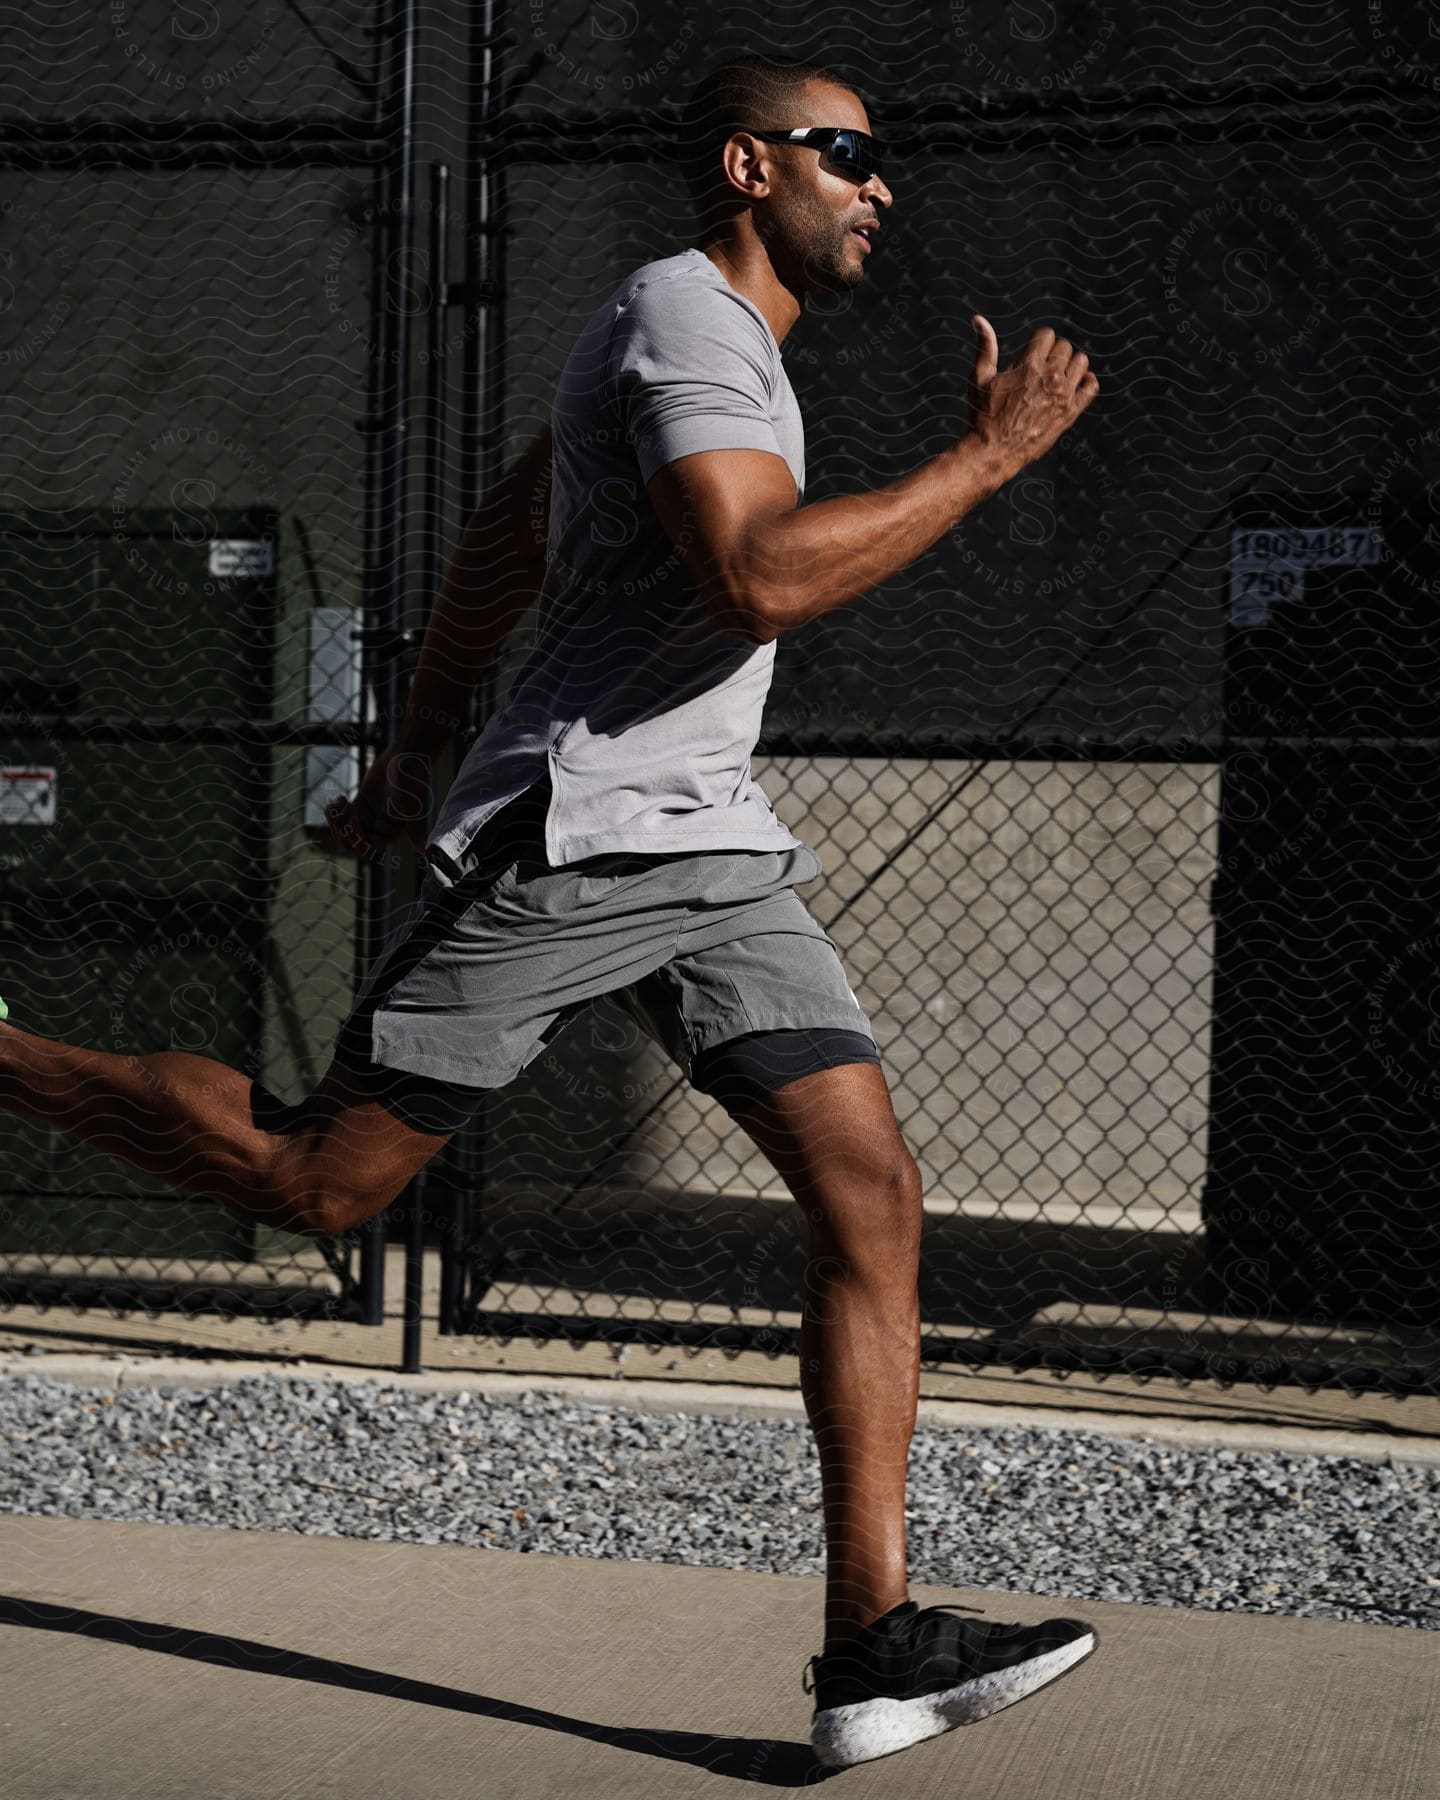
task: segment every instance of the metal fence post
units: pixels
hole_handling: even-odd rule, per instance
[[[492,370],[501,327],[504,171],[495,169],[490,141],[498,95],[503,93],[503,34],[497,29],[501,11],[494,0],[485,0],[473,10],[467,74],[464,265],[461,291],[465,322],[459,427],[461,512],[468,518],[492,485],[496,471],[503,404],[503,368]],[[442,1261],[441,1334],[450,1335],[460,1329],[461,1313],[467,1302],[471,1263],[467,1246],[476,1193],[484,1184],[487,1107],[483,1100],[469,1124],[458,1134],[453,1146],[451,1210]],[[462,746],[467,746],[494,703],[495,675],[491,670],[467,706],[461,732]]]
[[[424,453],[421,589],[427,619],[440,578],[445,519],[446,321],[448,275],[448,167],[440,162],[430,164],[429,266],[427,272],[428,320],[428,373]],[[421,1370],[425,1228],[428,1215],[429,1172],[422,1169],[411,1182],[405,1268],[402,1366],[405,1373]]]
[[[403,639],[405,592],[405,527],[407,494],[411,273],[413,242],[412,182],[414,154],[417,0],[400,0],[386,26],[390,34],[385,122],[390,151],[387,159],[381,330],[375,334],[381,347],[378,488],[373,586],[367,598],[367,630],[365,634],[366,691],[374,691],[380,735],[388,740],[399,721],[400,685],[397,658]],[[396,891],[397,853],[388,852],[371,862],[365,937],[368,963],[379,955],[391,923]],[[378,1324],[382,1321],[387,1208],[370,1220],[362,1230],[361,1279],[365,1323]]]

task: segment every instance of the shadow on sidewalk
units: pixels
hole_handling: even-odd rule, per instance
[[[782,1788],[808,1786],[837,1774],[817,1763],[810,1745],[773,1739],[723,1738],[699,1733],[606,1726],[453,1688],[233,1637],[0,1595],[0,1623],[92,1638],[250,1673],[341,1687],[403,1701],[562,1732],[662,1760],[683,1763],[721,1775]]]

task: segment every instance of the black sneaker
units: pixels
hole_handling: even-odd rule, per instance
[[[1032,1626],[950,1617],[951,1602],[921,1609],[910,1599],[875,1620],[835,1652],[810,1658],[813,1681],[804,1688],[816,1696],[811,1741],[819,1761],[827,1767],[843,1768],[891,1754],[961,1725],[979,1721],[1035,1692],[1086,1659],[1099,1643],[1094,1626],[1060,1617]]]

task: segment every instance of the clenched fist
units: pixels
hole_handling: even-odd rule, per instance
[[[998,373],[998,338],[988,320],[977,314],[972,319],[978,338],[975,363],[969,387],[970,433],[999,454],[1012,475],[1045,454],[1094,399],[1100,387],[1084,353],[1046,326],[1037,330],[1019,359],[1002,373]]]

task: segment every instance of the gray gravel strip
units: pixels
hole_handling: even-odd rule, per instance
[[[823,1576],[818,1456],[806,1421],[644,1413],[536,1392],[512,1401],[464,1392],[434,1395],[377,1382],[341,1383],[269,1375],[196,1390],[166,1385],[106,1390],[17,1373],[0,1383],[0,1513],[199,1525]],[[912,1444],[908,1504],[911,1581],[1063,1597],[1440,1629],[1440,1469],[1394,1466],[1355,1458],[1176,1447],[1146,1440],[1015,1426],[936,1430],[918,1427]]]

